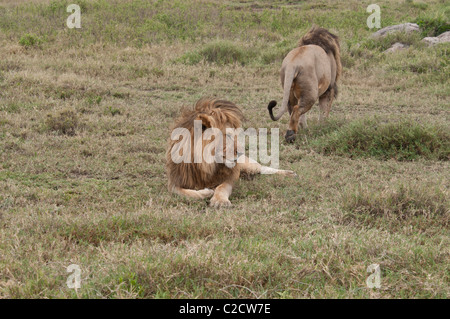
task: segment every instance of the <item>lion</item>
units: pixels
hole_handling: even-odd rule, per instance
[[[307,128],[306,114],[319,98],[320,115],[319,120],[321,122],[328,117],[333,100],[337,97],[338,91],[337,82],[342,72],[342,66],[340,56],[340,51],[339,38],[324,28],[317,27],[313,27],[300,39],[298,47],[289,52],[283,61],[280,73],[283,95],[282,105],[277,116],[273,116],[272,109],[276,106],[277,102],[273,100],[269,103],[268,108],[271,119],[275,121],[279,120],[284,113],[288,110],[290,114],[289,128],[286,133],[285,138],[286,142],[293,142],[298,129],[299,123],[304,129]]]
[[[201,199],[210,198],[210,207],[223,207],[230,206],[229,196],[231,195],[233,184],[238,180],[241,173],[249,175],[260,174],[279,174],[289,176],[297,176],[293,171],[277,169],[261,165],[238,151],[236,135],[231,137],[228,129],[239,129],[243,120],[243,113],[234,103],[224,100],[209,98],[201,98],[195,105],[192,110],[185,110],[179,119],[175,121],[166,154],[166,164],[169,191],[192,198]],[[206,129],[214,129],[225,142],[222,152],[216,144],[221,138],[202,138],[195,140],[195,120],[201,121],[200,135],[206,134]],[[195,162],[195,155],[204,154],[206,146],[213,150],[211,153],[215,160],[211,161],[202,158],[201,162]],[[174,133],[176,129],[182,129],[189,138],[181,137],[174,139]],[[232,163],[226,158],[229,143],[233,143],[233,149]],[[180,161],[176,156],[182,156],[184,160]]]

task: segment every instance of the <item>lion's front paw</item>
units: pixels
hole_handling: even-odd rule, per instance
[[[232,205],[230,201],[227,199],[222,199],[217,197],[213,197],[210,202],[210,207],[218,208],[223,207],[229,207]]]
[[[205,198],[209,198],[214,195],[214,190],[206,188],[204,189],[198,191],[198,193],[202,196],[203,200]]]

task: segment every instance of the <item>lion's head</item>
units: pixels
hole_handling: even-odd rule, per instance
[[[237,168],[229,163],[230,148],[234,153],[234,158],[237,158],[237,139],[232,129],[240,129],[243,116],[241,110],[233,103],[225,100],[201,98],[191,110],[185,110],[172,128],[172,134],[166,156],[167,162],[167,171],[169,179],[169,189],[176,186],[185,188],[198,189],[218,186],[229,174],[236,174]]]

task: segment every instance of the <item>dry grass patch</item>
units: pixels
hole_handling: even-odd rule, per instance
[[[47,130],[56,132],[60,134],[71,136],[75,135],[77,127],[78,127],[79,123],[78,117],[75,111],[71,109],[65,109],[60,111],[55,114],[48,114],[45,123]]]
[[[342,206],[345,211],[349,212],[345,218],[347,221],[356,220],[371,226],[386,223],[394,230],[408,225],[412,225],[418,229],[425,229],[431,225],[444,229],[449,226],[450,201],[448,192],[439,189],[432,185],[428,187],[416,187],[401,185],[387,188],[381,191],[377,191],[366,189],[360,189],[355,192],[350,191],[343,194],[342,202]]]

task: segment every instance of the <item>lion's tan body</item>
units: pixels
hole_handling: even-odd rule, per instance
[[[322,28],[312,28],[300,41],[298,47],[289,52],[283,61],[280,72],[280,76],[283,89],[283,100],[281,108],[278,115],[274,117],[272,113],[272,108],[277,104],[273,100],[269,105],[269,110],[272,120],[278,120],[287,110],[291,115],[289,129],[286,134],[286,139],[289,143],[293,141],[298,130],[299,123],[306,129],[306,112],[308,112],[317,100],[319,100],[320,114],[320,121],[328,117],[333,100],[337,94],[337,82],[342,70],[340,59],[340,51],[338,38]]]
[[[194,198],[202,199],[211,197],[210,205],[215,207],[228,206],[231,204],[228,198],[230,196],[234,182],[238,180],[241,172],[248,174],[257,174],[262,173],[271,174],[296,175],[291,171],[280,170],[263,166],[256,162],[246,157],[244,161],[238,161],[233,168],[228,167],[223,163],[208,163],[204,162],[198,163],[193,162],[189,163],[183,162],[175,163],[172,157],[172,150],[181,140],[171,140],[170,138],[166,156],[166,163],[168,178],[168,184],[169,190],[178,194]],[[206,146],[214,141],[201,141],[197,148],[194,144],[194,120],[201,120],[203,125],[208,128],[217,128],[225,133],[225,128],[239,128],[243,117],[241,112],[237,106],[228,101],[202,98],[198,101],[193,110],[184,112],[181,117],[177,120],[173,128],[185,128],[190,131],[192,139],[186,142],[191,143],[191,158],[194,158],[194,151],[203,151]]]
[[[294,98],[298,100],[300,97],[300,88],[306,86],[311,86],[317,98],[324,94],[329,87],[334,85],[336,78],[336,63],[332,53],[326,54],[323,49],[316,45],[308,45],[296,48],[289,52],[283,61],[280,73],[281,82],[284,89],[285,85],[285,79],[291,76],[286,77],[287,73],[293,73],[293,78],[291,83],[287,83],[287,85],[291,84],[290,95],[292,94]],[[303,75],[308,74],[308,79]],[[293,106],[290,102],[288,106]]]

